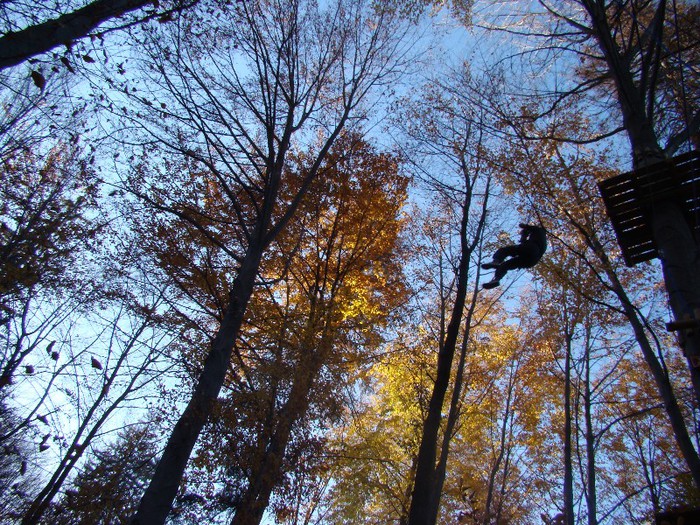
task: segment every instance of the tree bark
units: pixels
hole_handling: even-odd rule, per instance
[[[325,344],[321,343],[322,349],[315,349],[309,348],[302,350],[304,357],[297,367],[298,371],[293,382],[289,397],[279,414],[277,426],[265,448],[265,453],[259,464],[254,470],[246,490],[232,520],[230,525],[257,525],[261,522],[272,492],[279,483],[282,476],[282,465],[294,423],[307,411],[309,404],[309,393],[328,352]]]
[[[487,487],[487,495],[484,508],[483,525],[490,525],[492,522],[499,523],[497,516],[498,512],[494,513],[492,510],[496,488],[496,478],[503,462],[505,457],[505,465],[503,471],[503,480],[501,484],[502,489],[508,474],[507,469],[509,450],[509,446],[507,442],[509,439],[508,433],[511,422],[512,414],[513,393],[516,370],[510,370],[510,375],[508,383],[508,391],[500,431],[500,442],[498,446],[498,452],[490,469]],[[502,501],[503,493],[501,490],[499,502],[497,509]],[[492,517],[497,518],[492,521]]]
[[[228,369],[234,344],[242,324],[246,308],[252,293],[264,247],[263,241],[259,240],[250,245],[230,293],[228,307],[206,360],[197,385],[191,399],[174,428],[150,484],[143,497],[132,521],[132,525],[152,525],[164,523],[174,500],[186,465],[196,441],[216,402]]]
[[[650,211],[653,235],[661,262],[669,301],[676,321],[696,318],[696,309],[700,315],[700,268],[698,262],[698,246],[681,208],[676,202],[666,200],[654,203]],[[646,110],[645,99],[654,96],[653,90],[647,95],[636,86],[630,68],[622,58],[615,42],[603,8],[599,2],[584,0],[583,4],[590,16],[594,32],[607,63],[616,86],[617,97],[624,124],[632,149],[634,169],[665,160],[665,156],[655,133],[653,120]],[[700,330],[688,330],[681,334],[681,344],[689,361],[691,378],[697,402],[700,402]],[[660,1],[654,23],[662,27],[665,7],[665,1]],[[661,38],[660,29],[657,38]],[[645,77],[644,82],[651,81]]]
[[[700,265],[698,265],[698,248],[692,232],[680,207],[674,202],[665,201],[654,204],[652,211],[652,221],[653,233],[662,267],[668,296],[675,320],[692,319],[700,319]],[[700,343],[700,330],[696,329],[680,331],[679,342],[687,357],[696,399],[700,407]]]
[[[574,226],[580,231],[599,260],[610,284],[611,291],[615,294],[622,308],[624,314],[633,330],[635,338],[654,380],[659,395],[662,400],[665,411],[668,416],[676,442],[696,485],[700,487],[700,457],[690,436],[687,426],[667,372],[657,356],[646,332],[644,322],[640,317],[639,313],[627,294],[598,236],[595,228],[573,221]]]
[[[575,521],[574,511],[573,490],[573,471],[572,448],[572,425],[571,402],[571,340],[572,336],[569,332],[568,327],[568,320],[566,320],[567,328],[565,336],[565,368],[564,401],[564,486],[563,492],[564,508],[564,521],[566,525],[574,525]]]
[[[470,321],[466,319],[465,324],[467,328],[463,337],[452,396],[438,461],[434,475],[433,495],[431,503],[431,514],[430,518],[431,522],[436,523],[439,511],[440,501],[445,479],[450,443],[454,429],[460,414],[460,401],[462,386],[462,381],[468,343],[468,333]],[[472,304],[476,304],[473,299]]]
[[[616,93],[623,120],[623,125],[626,130],[630,141],[635,169],[646,163],[663,160],[664,156],[656,135],[653,124],[646,112],[645,95],[636,85],[628,61],[624,60],[613,37],[611,28],[607,21],[605,9],[602,2],[591,0],[583,0],[583,5],[591,17],[593,31],[610,70],[611,75],[616,87]]]
[[[414,455],[411,459],[411,466],[409,472],[407,485],[403,493],[403,498],[401,502],[401,514],[398,521],[398,525],[408,525],[409,511],[411,500],[412,488],[414,483],[416,466],[417,464],[417,456]]]
[[[587,510],[588,517],[587,518],[588,525],[598,525],[597,516],[597,506],[595,448],[595,436],[593,428],[592,407],[591,376],[591,366],[590,345],[587,344],[585,359],[584,404],[585,431],[587,480],[587,492],[586,496]]]
[[[612,265],[599,241],[595,237],[591,237],[593,248],[603,264],[608,278],[611,282],[613,291],[616,295],[633,330],[637,342],[656,384],[660,396],[669,419],[676,442],[696,485],[700,487],[700,457],[691,439],[682,413],[668,375],[658,359],[646,334],[643,323],[617,276],[612,269]]]
[[[90,31],[109,19],[120,17],[154,2],[150,0],[97,0],[75,11],[37,25],[30,26],[17,32],[9,32],[0,38],[0,70],[6,68],[17,65],[28,59],[62,45],[69,45],[75,40],[87,36]]]
[[[442,417],[442,410],[449,382],[458,337],[466,300],[467,283],[469,259],[466,235],[468,216],[464,213],[460,224],[461,254],[457,275],[457,287],[451,317],[438,356],[436,377],[428,408],[428,413],[424,422],[416,469],[416,474],[409,513],[408,525],[430,525],[435,522],[432,513],[434,502],[435,472],[438,436]]]
[[[455,427],[461,413],[460,407],[464,372],[473,316],[477,305],[478,289],[475,289],[464,321],[465,328],[456,370],[454,387],[452,391],[450,405],[439,457],[435,472],[435,477],[431,507],[431,521],[435,524],[439,511],[440,501],[445,479],[451,439],[452,439]],[[476,237],[479,237],[484,225],[485,213],[485,204]]]

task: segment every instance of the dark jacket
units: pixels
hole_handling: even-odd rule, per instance
[[[524,224],[520,224],[522,230],[520,244],[528,246],[530,252],[539,259],[545,252],[547,248],[546,230],[543,227]]]

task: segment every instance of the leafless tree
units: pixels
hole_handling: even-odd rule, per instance
[[[79,464],[94,442],[108,432],[112,419],[126,406],[146,405],[155,392],[157,383],[173,362],[164,358],[168,346],[177,336],[159,327],[157,311],[161,308],[160,298],[154,298],[152,303],[141,311],[129,310],[122,304],[87,317],[92,330],[78,323],[72,331],[83,335],[53,347],[58,354],[57,365],[53,370],[39,364],[33,381],[35,390],[45,392],[36,404],[31,417],[32,423],[41,425],[49,438],[42,441],[42,452],[57,447],[55,467],[24,513],[22,524],[38,523],[70,475]],[[52,355],[43,360],[50,362]],[[64,420],[70,414],[69,421]]]

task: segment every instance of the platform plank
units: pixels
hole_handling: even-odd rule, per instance
[[[626,265],[631,266],[658,257],[658,252],[653,237],[651,223],[651,212],[655,203],[671,200],[679,204],[683,210],[697,238],[700,238],[700,152],[693,151],[668,160],[657,163],[638,170],[623,173],[600,182],[598,186],[606,206],[607,212],[616,234]]]

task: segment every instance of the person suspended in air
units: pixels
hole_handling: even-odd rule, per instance
[[[520,240],[517,245],[510,245],[500,248],[494,253],[492,262],[482,264],[482,268],[487,269],[496,269],[495,274],[490,282],[484,283],[483,287],[486,289],[491,289],[499,286],[501,280],[509,270],[531,268],[537,264],[547,249],[546,230],[542,227],[520,223],[521,233]]]

